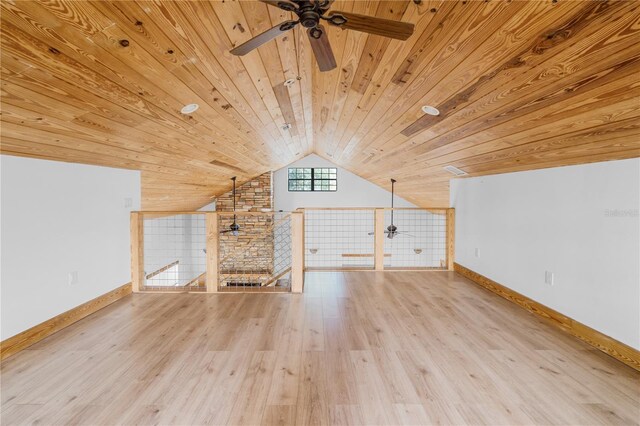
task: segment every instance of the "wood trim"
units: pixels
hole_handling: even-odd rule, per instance
[[[344,211],[363,210],[372,211],[380,209],[381,210],[421,210],[430,211],[445,212],[450,208],[444,207],[423,207],[405,208],[373,207],[306,207],[296,209],[296,211],[321,211],[346,210]]]
[[[207,234],[206,245],[206,291],[209,293],[217,292],[219,284],[219,241],[218,214],[214,212],[215,213],[207,213],[205,218]]]
[[[261,286],[262,287],[270,287],[272,283],[273,284],[277,283],[277,281],[288,273],[292,271],[290,267],[284,270],[276,275],[272,277]]]
[[[183,288],[188,289],[194,285],[192,284],[198,284],[198,286],[196,286],[201,288],[205,286],[204,284],[206,277],[206,273],[202,273],[182,286]]]
[[[302,225],[301,226],[302,231],[301,242],[301,255],[302,269],[303,279],[304,277],[304,270],[306,263],[306,242],[305,238],[306,234],[306,225],[305,221],[306,219],[304,211],[302,211],[298,213],[300,213]]]
[[[381,272],[375,270],[373,266],[345,266],[343,267],[309,267],[305,268],[305,272]],[[431,272],[429,271],[440,272],[446,272],[446,268],[436,267],[385,267],[384,272],[397,272],[418,271]]]
[[[349,211],[358,210],[362,210],[373,211],[377,208],[371,207],[307,207],[303,208],[299,208],[295,210],[298,211],[323,211],[342,210]]]
[[[143,211],[134,211],[131,213],[138,213],[147,216],[158,216],[165,217],[163,216],[182,215],[197,215],[206,214],[210,212],[204,211],[169,211],[171,210],[163,211],[149,211],[145,210]]]
[[[300,212],[291,212],[291,219],[291,292],[294,293],[302,293],[304,285],[304,214]]]
[[[449,208],[443,207],[425,207],[405,208],[394,208],[384,207],[379,209],[387,211],[393,210],[396,211],[426,211],[431,212],[446,213],[446,211],[450,209]]]
[[[154,294],[175,294],[194,293],[201,294],[206,293],[201,290],[201,287],[169,286],[145,286],[143,290],[139,293]]]
[[[384,270],[384,240],[385,236],[384,231],[385,227],[384,219],[385,221],[385,211],[382,209],[376,209],[374,213],[374,268],[376,271],[380,271]]]
[[[145,275],[147,280],[152,278],[169,269],[174,266],[179,264],[179,260],[176,260],[155,271],[150,273],[150,274]]]
[[[446,266],[448,270],[454,270],[455,243],[455,209],[451,208],[446,211],[446,250],[447,248],[446,257]]]
[[[61,330],[132,293],[132,284],[128,283],[98,297],[54,317],[18,334],[0,342],[0,360],[3,360]]]
[[[373,266],[345,266],[341,267],[309,267],[305,268],[305,272],[333,272],[356,271],[375,271]]]
[[[375,256],[375,254],[371,253],[359,254],[361,253],[343,253],[342,252],[341,257],[352,258],[370,258]],[[384,254],[384,257],[391,257],[391,254],[387,253],[388,254]]]
[[[131,232],[130,236],[131,252],[131,275],[132,292],[140,292],[143,288],[145,283],[144,268],[144,234],[143,217],[141,213],[137,212],[131,212],[130,217],[130,228]]]
[[[535,314],[548,321],[547,322],[579,339],[635,369],[640,371],[640,351],[633,348],[617,340],[587,326],[548,307],[539,303],[496,282],[455,262],[453,270],[484,288],[516,304],[530,312]]]

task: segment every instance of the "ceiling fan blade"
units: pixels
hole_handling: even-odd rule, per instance
[[[319,67],[321,72],[329,71],[337,67],[336,61],[332,50],[326,30],[322,25],[319,25],[315,28],[311,28],[307,30],[308,37]],[[320,29],[321,32],[320,37],[316,38],[312,36],[313,31]]]
[[[415,236],[410,234],[406,232],[400,232],[400,231],[396,233],[399,235],[403,235],[413,238],[415,238]]]
[[[242,56],[283,34],[297,25],[298,21],[286,21],[256,36],[244,43],[236,47],[230,51],[233,55]]]
[[[313,0],[311,1],[315,4],[316,4],[320,5],[318,6],[325,10],[330,8],[334,0]]]
[[[292,2],[284,0],[258,0],[268,5],[276,7],[286,11],[294,11],[299,9],[298,5]]]
[[[385,229],[383,232],[384,234],[388,234],[392,233],[390,231]],[[395,234],[405,233],[407,232],[394,231],[396,232],[392,232]],[[368,235],[375,235],[375,232],[369,232]]]
[[[329,12],[328,19],[333,15],[342,15],[348,21],[337,26],[341,28],[354,30],[371,34],[402,40],[408,39],[414,33],[414,24],[405,22],[391,20],[369,16],[346,12],[336,11]]]

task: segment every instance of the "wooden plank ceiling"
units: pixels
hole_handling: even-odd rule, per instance
[[[314,152],[382,186],[395,176],[398,194],[422,206],[447,205],[449,175],[442,167],[451,164],[468,172],[471,176],[640,156],[640,1],[497,1],[448,0],[396,1],[335,1],[333,9],[413,22],[417,26],[414,35],[405,42],[331,27],[328,31],[339,67],[329,73],[318,72],[306,36],[299,28],[243,57],[229,55],[230,48],[290,17],[287,12],[253,1],[92,1],[54,0],[37,2],[2,0],[2,153],[143,170],[143,209],[193,209],[208,203],[212,197],[229,189],[232,174],[243,181]],[[182,105],[198,102],[200,109],[189,116],[180,114]],[[442,113],[436,117],[422,114],[421,105],[436,106]],[[289,78],[296,82],[287,89],[282,83]]]

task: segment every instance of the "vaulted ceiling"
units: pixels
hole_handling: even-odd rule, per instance
[[[640,156],[640,1],[499,0],[336,1],[331,9],[372,15],[415,23],[415,33],[405,42],[333,27],[328,29],[338,67],[330,72],[318,72],[305,32],[299,28],[243,57],[227,53],[234,46],[291,17],[289,13],[256,1],[92,1],[54,0],[37,2],[2,0],[2,140],[2,153],[142,170],[144,209],[189,210],[203,205],[229,188],[229,176],[238,175],[240,182],[314,152],[382,186],[392,177],[399,179],[398,194],[422,206],[448,205],[448,174],[442,166],[454,165],[472,176]],[[197,102],[201,109],[190,115],[180,114],[181,107]],[[422,105],[437,106],[440,116],[424,115]],[[295,80],[291,88],[282,85],[288,78]]]

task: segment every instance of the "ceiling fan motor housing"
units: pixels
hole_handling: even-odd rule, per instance
[[[304,11],[299,13],[300,23],[306,28],[315,28],[318,24],[320,19],[320,15],[316,12],[312,10]]]

